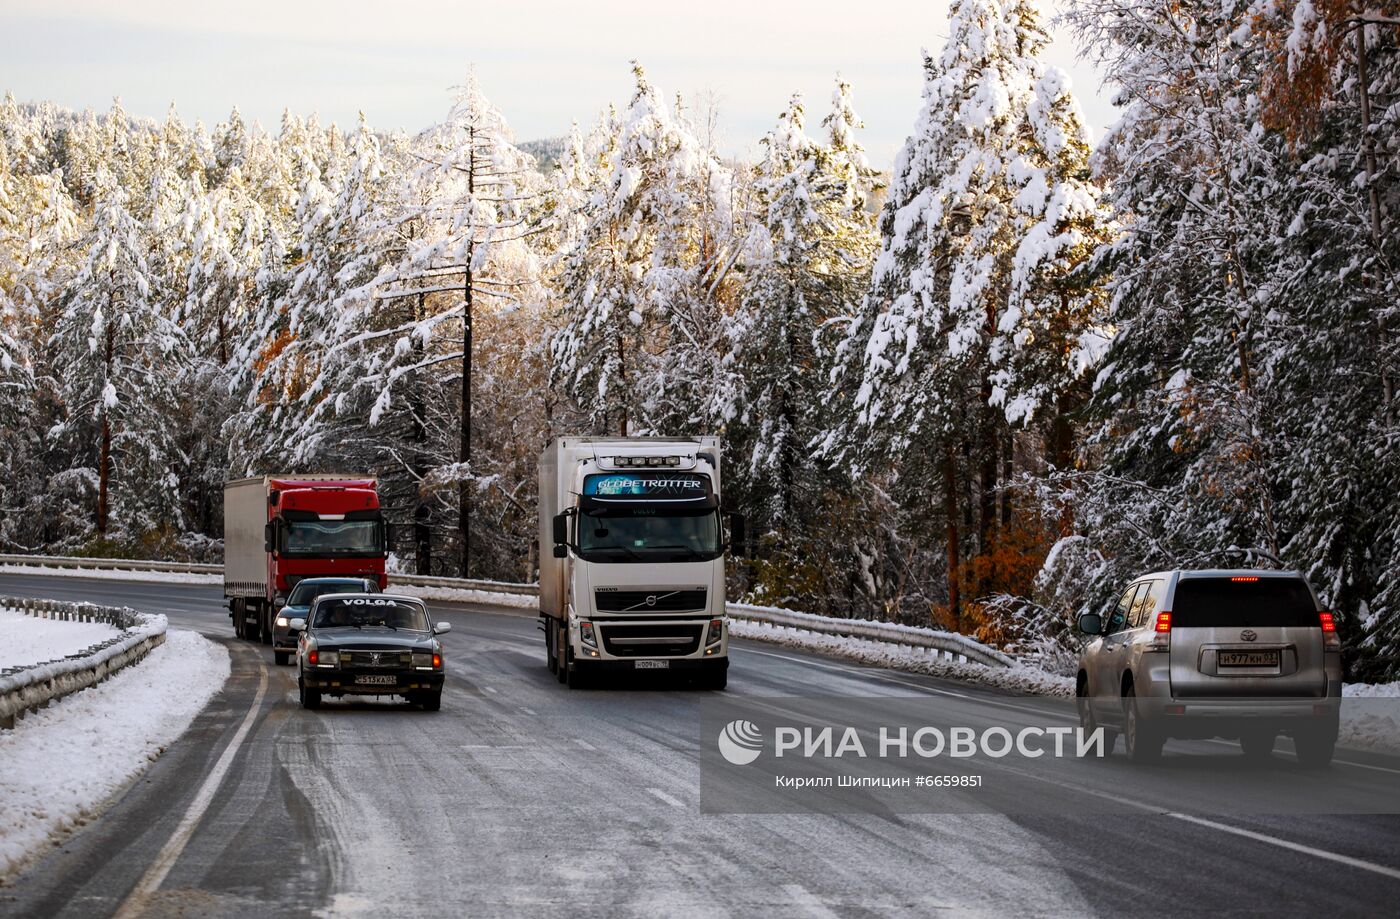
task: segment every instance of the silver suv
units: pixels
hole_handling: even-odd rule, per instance
[[[1269,757],[1279,734],[1291,735],[1299,762],[1309,767],[1329,764],[1337,737],[1341,689],[1340,644],[1332,614],[1322,609],[1301,573],[1264,570],[1177,570],[1147,574],[1135,580],[1120,597],[1106,620],[1096,612],[1080,615],[1077,626],[1087,637],[1079,658],[1076,692],[1081,723],[1086,730],[1103,727],[1110,750],[1121,731],[1129,758],[1138,762],[1157,759],[1167,738],[1237,738],[1247,757]]]

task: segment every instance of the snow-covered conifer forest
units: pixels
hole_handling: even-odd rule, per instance
[[[1048,26],[1037,0],[953,0],[948,42],[925,58],[922,103],[891,173],[876,172],[862,147],[860,88],[835,77],[829,98],[772,100],[774,122],[749,162],[716,150],[713,112],[662,92],[638,65],[631,96],[578,123],[541,168],[472,75],[444,105],[443,121],[413,136],[288,114],[267,129],[232,113],[218,125],[134,118],[117,104],[100,115],[7,98],[0,105],[0,551],[218,559],[223,480],[255,471],[368,471],[380,475],[402,565],[514,581],[534,578],[534,457],[558,433],[722,434],[727,495],[749,517],[754,551],[739,579],[756,603],[954,628],[1006,646],[1053,651],[1077,611],[1105,608],[1126,578],[1153,568],[1251,563],[1301,568],[1340,617],[1357,679],[1400,676],[1400,362],[1400,4],[1393,0],[1073,0],[1065,20],[1116,89],[1121,120],[1094,146],[1065,75],[1041,62]],[[432,558],[417,559],[412,523],[427,516]]]

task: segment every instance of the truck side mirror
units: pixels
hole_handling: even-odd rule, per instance
[[[553,547],[552,554],[554,558],[566,558],[568,554],[568,549],[566,545],[559,544]]]
[[[736,557],[744,557],[746,553],[746,521],[744,515],[739,513],[731,513],[729,517],[730,533],[730,546],[731,554]]]
[[[566,547],[568,542],[568,515],[563,512],[554,516],[552,520],[553,532],[553,541],[556,550],[555,557],[565,557],[559,554],[558,549],[562,547]]]
[[[270,553],[274,551],[275,535],[275,527],[273,522],[269,522],[265,525],[264,532],[264,536],[265,542],[264,551]]]
[[[384,547],[386,554],[391,551],[394,544],[395,529],[393,525],[387,521],[383,523],[383,531]]]

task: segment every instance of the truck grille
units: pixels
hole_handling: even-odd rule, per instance
[[[597,623],[605,649],[609,654],[620,657],[665,657],[693,654],[699,649],[704,623],[663,623],[651,624]]]
[[[369,669],[411,666],[412,660],[411,652],[396,651],[341,651],[339,662],[342,667],[358,669]]]
[[[649,590],[595,591],[595,605],[598,612],[705,612],[707,593],[705,589],[679,590],[669,590],[663,588]]]

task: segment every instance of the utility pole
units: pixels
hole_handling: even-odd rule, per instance
[[[473,288],[474,226],[469,226],[464,287],[462,390],[462,405],[460,457],[462,472],[470,471],[471,451],[471,439],[473,316]],[[461,578],[470,578],[470,499],[471,483],[466,479],[459,479],[459,497],[460,515],[459,524],[462,549]],[[469,159],[467,177],[469,198],[474,197],[476,173],[475,125],[467,128]]]

